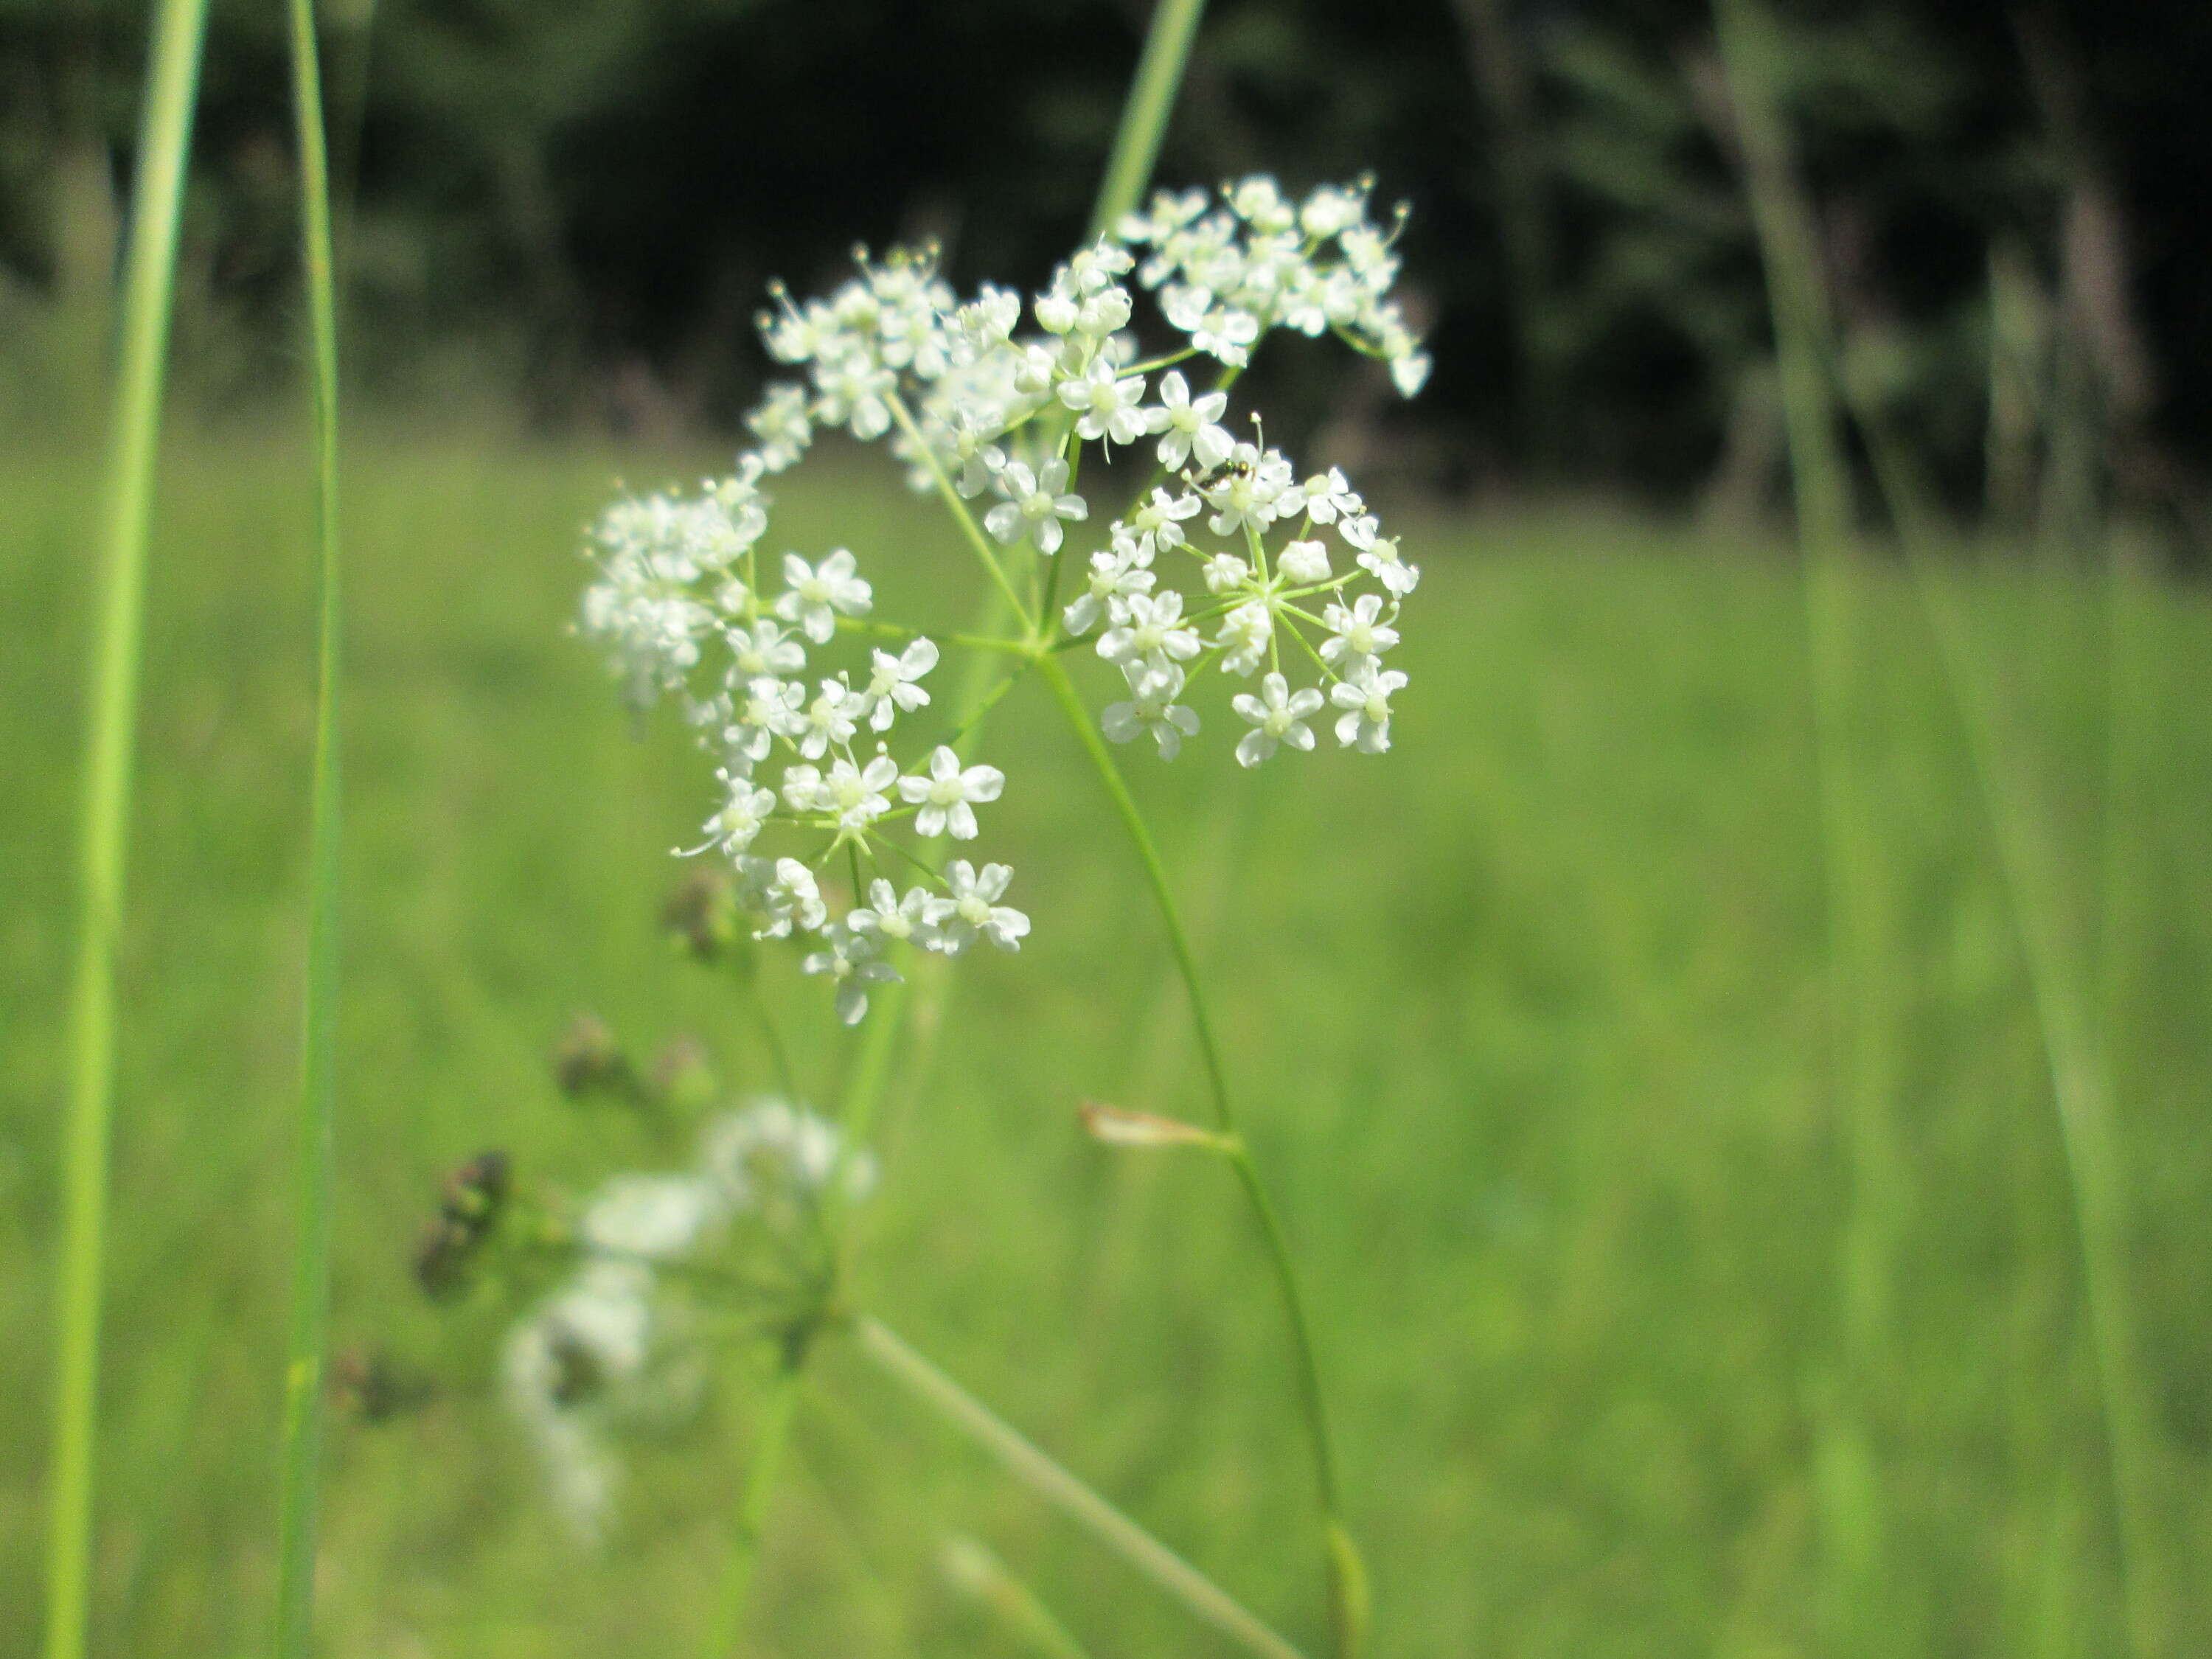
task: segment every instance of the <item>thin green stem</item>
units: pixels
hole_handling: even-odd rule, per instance
[[[741,1635],[774,1490],[803,1389],[805,1351],[803,1345],[787,1348],[763,1403],[740,1498],[735,1532],[702,1659],[731,1659]]]
[[[901,398],[895,393],[886,393],[886,401],[895,420],[929,471],[940,495],[988,574],[1027,632],[1034,632],[1035,624],[1012,585],[990,543],[939,461],[933,447],[926,440]]]
[[[1187,996],[1210,1092],[1216,1127],[1232,1141],[1230,1160],[1260,1228],[1288,1322],[1302,1411],[1313,1461],[1318,1506],[1328,1541],[1328,1563],[1335,1601],[1339,1652],[1355,1651],[1361,1639],[1354,1581],[1363,1577],[1341,1518],[1336,1467],[1316,1345],[1285,1234],[1251,1154],[1241,1139],[1194,951],[1155,842],[1118,767],[1058,657],[1044,656],[1038,666],[1088,756],[1133,844],[1153,894]]]
[[[941,1555],[947,1577],[995,1615],[1015,1638],[1043,1659],[1091,1659],[1081,1643],[1041,1596],[981,1541],[969,1536],[947,1540]]]
[[[1014,1475],[1200,1618],[1265,1659],[1300,1659],[1299,1651],[1185,1559],[1048,1455],[873,1316],[860,1316],[852,1327],[861,1352],[882,1370],[990,1453]]]
[[[290,0],[289,16],[302,202],[302,245],[310,327],[317,463],[316,528],[319,550],[318,693],[312,796],[307,965],[303,1030],[293,1304],[283,1409],[276,1652],[279,1659],[305,1659],[312,1642],[323,1382],[327,1332],[338,972],[338,898],[341,792],[339,734],[340,629],[337,370],[331,222],[319,57],[311,0]]]
[[[70,1091],[62,1147],[64,1212],[58,1286],[46,1642],[47,1659],[82,1659],[88,1623],[100,1315],[116,1046],[115,961],[122,918],[142,648],[145,565],[179,219],[206,13],[206,0],[163,0],[156,16],[139,149],[139,179],[125,277],[119,360],[105,501],[97,636],[92,653],[79,843],[79,934],[70,1012]]]
[[[1124,215],[1136,206],[1150,180],[1205,7],[1205,0],[1158,0],[1128,96],[1087,234],[1092,241],[1108,234]]]
[[[838,617],[836,625],[840,631],[907,641],[927,637],[961,648],[1022,657],[1028,656],[1030,648],[1021,641],[965,633],[934,634],[870,619]]]

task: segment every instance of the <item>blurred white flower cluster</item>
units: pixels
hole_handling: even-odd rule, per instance
[[[748,1305],[771,1327],[779,1310],[806,1307],[819,1288],[808,1276],[820,1242],[816,1224],[830,1183],[842,1179],[848,1197],[862,1198],[874,1183],[873,1162],[862,1153],[841,1161],[841,1137],[829,1121],[772,1097],[715,1118],[705,1127],[696,1165],[677,1174],[623,1174],[607,1182],[585,1208],[574,1230],[577,1263],[573,1275],[508,1333],[502,1366],[507,1400],[538,1447],[557,1504],[586,1539],[603,1530],[619,1468],[612,1443],[623,1431],[682,1419],[697,1407],[708,1376],[706,1345],[720,1331],[710,1309]]]
[[[892,443],[917,488],[941,494],[1022,617],[1024,633],[996,646],[1033,660],[1088,636],[1123,682],[1100,722],[1117,743],[1149,736],[1167,759],[1201,728],[1191,692],[1208,669],[1253,687],[1230,695],[1242,765],[1316,745],[1316,723],[1358,751],[1388,749],[1393,697],[1407,681],[1384,661],[1419,574],[1340,471],[1302,474],[1283,453],[1229,423],[1230,390],[1267,332],[1329,333],[1385,364],[1401,393],[1419,391],[1431,362],[1393,299],[1401,215],[1385,228],[1370,219],[1370,185],[1324,186],[1297,202],[1258,176],[1210,192],[1166,192],[1066,262],[1031,300],[991,284],[963,302],[926,252],[893,252],[823,299],[781,303],[760,319],[769,353],[806,379],[774,384],[746,420],[758,443],[696,495],[622,501],[601,518],[588,549],[599,568],[581,617],[638,704],[672,694],[718,761],[726,799],[706,826],[707,843],[734,857],[760,937],[816,936],[806,969],[835,981],[842,1016],[859,1019],[871,986],[897,976],[882,955],[894,942],[955,954],[979,938],[1016,950],[1028,918],[1001,903],[1012,874],[1005,864],[933,863],[929,847],[890,848],[884,837],[902,819],[923,842],[977,835],[976,806],[999,799],[1005,774],[940,744],[902,763],[887,746],[896,721],[929,705],[936,641],[870,617],[874,596],[849,550],[763,559],[770,505],[762,482],[802,462],[823,428]],[[1078,478],[1089,445],[1146,473],[1101,534]],[[842,634],[890,639],[861,665],[825,675],[810,659]],[[1156,296],[1163,349],[1143,358],[1131,284]],[[772,824],[804,831],[805,857],[754,852]],[[819,878],[826,870],[850,885],[841,916]]]

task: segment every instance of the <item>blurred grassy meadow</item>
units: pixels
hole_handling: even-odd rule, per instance
[[[1801,584],[1774,550],[1593,511],[1466,520],[1400,508],[1425,577],[1406,640],[1412,678],[1387,762],[1331,753],[1247,775],[1210,729],[1172,768],[1129,755],[1218,989],[1249,1130],[1277,1185],[1323,1334],[1382,1656],[2100,1655],[2124,1651],[2119,1549],[2069,1171],[1990,821],[1918,602],[1900,569],[1866,572],[1847,746],[1869,815],[1881,970],[1868,1024],[1893,1158],[1853,1171],[1831,1042],[1817,775]],[[505,1146],[528,1179],[586,1187],[661,1155],[607,1108],[578,1109],[553,1088],[547,1056],[578,1011],[603,1015],[640,1055],[696,1036],[732,1090],[769,1086],[730,982],[678,960],[655,925],[706,805],[707,769],[672,722],[634,734],[597,662],[565,633],[580,529],[620,474],[640,487],[722,464],[705,455],[468,434],[357,436],[349,454],[346,868],[334,1329],[438,1392],[422,1410],[331,1431],[321,1590],[324,1651],[532,1658],[695,1649],[726,1544],[750,1393],[733,1369],[703,1419],[635,1451],[623,1522],[587,1554],[541,1499],[538,1468],[495,1397],[501,1309],[423,1304],[406,1264],[441,1172]],[[134,833],[101,1462],[97,1650],[135,1656],[242,1654],[268,1626],[311,726],[307,467],[299,445],[188,433],[171,447],[157,511],[143,741]],[[1040,687],[1001,704],[992,748],[1008,766],[994,845],[1036,924],[1020,957],[965,962],[952,980],[934,1065],[899,1077],[861,1298],[1296,1640],[1318,1643],[1303,1469],[1274,1305],[1223,1170],[1206,1159],[1112,1152],[1079,1132],[1082,1098],[1200,1115],[1177,988],[1126,842]],[[2212,1650],[2212,605],[2201,590],[2142,589],[2116,632],[2100,577],[2013,563],[1966,584],[1973,634],[2003,716],[2003,757],[2065,876],[2063,921],[2109,1034],[2169,1654]],[[32,446],[0,459],[0,1653],[29,1653],[35,1624],[90,476]],[[1012,1654],[1023,1650],[948,1589],[944,1540],[987,1539],[1099,1656],[1227,1650],[832,1344],[798,1423],[750,1645],[760,1654]],[[943,592],[968,592],[940,515],[857,467],[787,491],[772,539],[811,551],[850,542],[888,612],[957,627]],[[828,1099],[851,1039],[830,1031],[815,986],[762,977]],[[1870,1454],[1873,1492],[1841,1553],[1817,1471],[1838,1424]],[[1879,1241],[1872,1340],[1847,1338],[1844,1241]]]

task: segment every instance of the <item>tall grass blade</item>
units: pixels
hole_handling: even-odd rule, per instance
[[[293,1305],[284,1392],[276,1651],[280,1659],[305,1659],[312,1640],[322,1397],[327,1326],[338,973],[338,859],[341,829],[339,519],[337,493],[337,364],[329,176],[318,49],[311,0],[290,0],[289,19],[302,208],[302,244],[310,333],[317,482],[315,521],[319,562],[318,686],[312,790],[308,927],[300,1103]]]
[[[1205,9],[1205,0],[1158,0],[1136,72],[1126,99],[1115,143],[1093,210],[1089,234],[1093,240],[1107,233],[1123,215],[1135,207],[1149,184],[1184,75],[1194,39]]]
[[[2036,811],[1950,579],[1934,557],[1931,496],[1871,397],[1853,395],[1852,405],[1935,635],[1994,839],[2004,887],[2021,947],[2058,1121],[2074,1209],[2120,1539],[2122,1585],[2130,1649],[2141,1659],[2166,1651],[2166,1582],[2154,1522],[2157,1435],[2148,1384],[2142,1371],[2136,1313],[2126,1273],[2128,1226],[2124,1161],[2114,1110],[2110,1061],[2099,1029],[2098,997],[2069,946],[2063,919],[2062,863],[2045,816]],[[2115,947],[2107,921],[2105,972]]]
[[[138,155],[138,181],[124,282],[119,353],[102,530],[96,641],[91,655],[79,845],[79,933],[70,1012],[70,1088],[62,1152],[64,1212],[58,1282],[46,1640],[47,1659],[82,1659],[88,1628],[100,1316],[116,1048],[115,960],[123,908],[143,635],[145,566],[181,206],[206,17],[206,0],[163,0],[156,17]]]
[[[725,1567],[703,1653],[706,1659],[731,1659],[741,1638],[773,1495],[803,1389],[804,1350],[788,1351],[772,1381],[754,1437],[752,1452],[739,1500],[735,1538]]]
[[[1833,1640],[1863,1646],[1879,1621],[1872,1608],[1884,1583],[1881,1473],[1866,1420],[1869,1389],[1885,1370],[1892,1242],[1904,1181],[1888,1116],[1888,1031],[1880,997],[1885,975],[1876,863],[1850,732],[1857,601],[1850,544],[1850,480],[1839,439],[1840,409],[1830,374],[1832,334],[1813,214],[1802,190],[1779,93],[1784,79],[1779,29],[1761,0],[1714,0],[1717,35],[1768,295],[1804,581],[1832,967],[1831,1026],[1850,1163],[1848,1206],[1841,1250],[1845,1375],[1818,1389],[1822,1440],[1814,1459],[1829,1577],[1822,1619]]]

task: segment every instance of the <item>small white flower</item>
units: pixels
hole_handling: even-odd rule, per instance
[[[835,813],[842,830],[861,830],[890,809],[887,792],[897,779],[897,765],[888,756],[878,755],[862,768],[844,758],[835,761],[814,794],[818,810]]]
[[[800,684],[781,682],[766,676],[749,681],[734,711],[734,720],[723,735],[735,754],[747,762],[757,763],[767,758],[775,736],[793,736],[804,725],[798,710],[805,693]]]
[[[1431,359],[1426,352],[1410,350],[1390,356],[1389,374],[1401,396],[1410,399],[1417,395],[1426,383],[1432,367]]]
[[[805,664],[805,651],[781,628],[763,618],[747,625],[731,627],[726,635],[734,659],[732,684],[764,678],[772,679],[787,678],[801,671]]]
[[[821,758],[831,745],[846,745],[855,733],[858,719],[866,713],[864,702],[842,677],[820,681],[817,696],[807,704],[799,718],[796,736],[800,753],[810,761]]]
[[[865,616],[872,606],[872,586],[856,575],[856,562],[849,550],[837,548],[813,567],[793,552],[784,556],[783,570],[788,590],[776,600],[775,611],[783,619],[799,625],[808,639],[818,644],[829,641],[835,633],[836,615]]]
[[[1218,596],[1244,586],[1251,575],[1250,566],[1242,558],[1229,552],[1218,552],[1207,558],[1201,568],[1202,578],[1209,593]]]
[[[1349,678],[1399,642],[1399,633],[1383,619],[1383,600],[1374,593],[1361,594],[1350,608],[1338,602],[1328,605],[1322,615],[1332,636],[1322,643],[1319,652],[1323,662],[1342,677]]]
[[[1273,234],[1286,230],[1297,222],[1297,212],[1282,196],[1274,178],[1266,175],[1251,175],[1238,184],[1229,196],[1231,209],[1259,232]]]
[[[1095,295],[1115,286],[1115,279],[1131,270],[1134,263],[1132,254],[1109,240],[1103,239],[1074,254],[1063,268],[1070,288],[1080,295]]]
[[[772,472],[784,470],[799,462],[812,440],[812,425],[808,414],[809,399],[803,386],[786,382],[770,385],[762,404],[744,417],[748,427],[761,441],[757,453],[764,470]]]
[[[1184,736],[1195,734],[1200,727],[1196,712],[1173,702],[1186,683],[1182,670],[1172,665],[1157,671],[1134,662],[1125,669],[1132,696],[1131,700],[1108,705],[1101,718],[1102,731],[1109,740],[1124,744],[1147,732],[1155,738],[1162,760],[1174,760]]]
[[[761,939],[788,937],[795,925],[800,931],[813,932],[827,920],[827,911],[811,872],[796,859],[787,857],[773,860],[747,857],[738,860],[739,871],[746,884],[740,902],[765,920],[753,937]]]
[[[1364,500],[1357,491],[1352,490],[1340,469],[1332,468],[1326,473],[1307,478],[1300,491],[1306,511],[1316,523],[1326,525],[1358,517],[1364,512]]]
[[[1223,672],[1239,677],[1247,677],[1255,672],[1268,653],[1273,633],[1273,614],[1266,604],[1251,601],[1231,609],[1224,618],[1216,644],[1224,652],[1220,664]]]
[[[1102,635],[1096,650],[1103,659],[1121,664],[1139,662],[1156,667],[1164,667],[1170,659],[1188,660],[1203,647],[1198,632],[1182,623],[1182,595],[1170,589],[1154,595],[1135,594],[1126,599],[1126,620]]]
[[[1299,225],[1307,236],[1318,240],[1331,237],[1357,223],[1365,212],[1365,196],[1352,189],[1326,185],[1315,189],[1299,210]]]
[[[776,797],[770,790],[756,786],[748,777],[725,769],[716,775],[727,788],[726,802],[704,825],[709,845],[720,847],[733,857],[746,851],[775,808]]]
[[[1127,529],[1134,535],[1148,557],[1156,551],[1168,550],[1184,544],[1187,539],[1181,525],[1202,509],[1200,496],[1191,492],[1171,495],[1164,489],[1156,487],[1146,501],[1139,505],[1127,520]]]
[[[801,964],[804,973],[829,976],[836,985],[835,1006],[840,1019],[848,1025],[858,1023],[866,1013],[870,985],[898,981],[902,977],[887,963],[872,959],[879,945],[876,937],[834,921],[823,927],[819,934],[825,948],[805,956]]]
[[[1233,535],[1248,524],[1263,532],[1275,520],[1278,502],[1291,487],[1292,475],[1288,461],[1275,451],[1261,452],[1249,443],[1237,445],[1229,465],[1201,493],[1216,511],[1207,526],[1216,536]]]
[[[1085,440],[1127,444],[1146,434],[1146,414],[1141,407],[1145,385],[1142,376],[1120,376],[1114,365],[1103,356],[1094,361],[1082,378],[1061,381],[1055,392],[1065,407],[1079,413],[1075,432]]]
[[[1030,932],[1030,920],[1020,911],[998,904],[1012,879],[1011,867],[1001,864],[986,864],[979,873],[963,859],[951,862],[945,872],[951,896],[933,900],[931,920],[939,931],[939,949],[948,954],[960,954],[980,936],[1003,951],[1018,951],[1020,939]]]
[[[1134,595],[1149,592],[1157,579],[1148,567],[1149,556],[1133,538],[1117,534],[1111,549],[1091,555],[1087,590],[1064,610],[1064,620],[1069,634],[1079,636],[1089,632],[1104,615],[1119,618],[1124,612],[1126,600]]]
[[[1170,469],[1178,468],[1193,459],[1200,473],[1209,472],[1226,459],[1235,447],[1231,434],[1218,423],[1229,403],[1226,392],[1214,392],[1193,400],[1183,374],[1171,370],[1159,382],[1160,405],[1150,411],[1149,430],[1162,434],[1157,450],[1158,463]]]
[[[888,431],[893,422],[888,398],[896,392],[896,378],[894,373],[856,352],[835,362],[817,362],[813,376],[820,396],[815,408],[823,421],[830,425],[848,425],[854,438],[871,442]]]
[[[948,832],[955,839],[975,839],[979,831],[971,803],[987,803],[999,799],[1005,782],[1004,773],[994,767],[981,764],[963,769],[958,755],[950,746],[939,745],[932,755],[928,776],[906,776],[898,780],[899,792],[908,803],[919,805],[915,824],[918,834],[928,838]]]
[[[924,947],[932,946],[937,933],[929,919],[933,900],[927,890],[916,884],[901,896],[889,881],[878,877],[869,889],[869,906],[854,908],[846,918],[848,925],[857,931],[873,933],[888,940],[894,939]]]
[[[1039,474],[1022,462],[1009,462],[994,483],[1005,499],[986,516],[986,528],[1002,543],[1012,544],[1029,534],[1040,552],[1050,555],[1058,550],[1063,538],[1062,520],[1076,521],[1087,518],[1087,504],[1079,495],[1066,492],[1068,467],[1065,460],[1048,461]]]
[[[590,1249],[632,1259],[672,1260],[686,1255],[726,1212],[726,1201],[715,1184],[697,1176],[626,1175],[616,1177],[601,1188],[585,1212],[577,1228],[580,1241]]]
[[[1371,546],[1380,532],[1379,520],[1373,515],[1363,512],[1343,516],[1338,523],[1338,532],[1348,544],[1356,550],[1364,550]]]
[[[917,683],[939,663],[939,651],[933,641],[925,637],[914,640],[896,658],[880,649],[873,651],[870,683],[861,696],[867,708],[871,728],[879,733],[889,729],[899,712],[910,712],[930,702],[929,693]]]
[[[1241,693],[1231,701],[1235,712],[1255,727],[1239,741],[1236,752],[1237,762],[1248,768],[1255,767],[1274,754],[1279,744],[1285,743],[1300,750],[1311,750],[1316,740],[1304,720],[1324,705],[1321,691],[1306,687],[1292,695],[1283,675],[1272,672],[1262,678],[1261,696]]]
[[[985,283],[975,302],[958,307],[953,317],[954,340],[953,355],[956,362],[970,364],[1007,343],[1019,321],[1022,301],[1018,293]]]
[[[1390,696],[1407,684],[1407,675],[1396,671],[1380,671],[1371,661],[1363,666],[1358,677],[1340,681],[1330,689],[1330,702],[1344,711],[1338,719],[1334,731],[1340,744],[1370,753],[1380,753],[1389,748]]]
[[[1291,541],[1284,547],[1279,559],[1279,568],[1285,577],[1294,583],[1307,585],[1326,582],[1330,575],[1330,565],[1325,543],[1316,540]]]
[[[1376,537],[1358,555],[1358,563],[1376,577],[1394,596],[1401,597],[1413,591],[1419,580],[1419,568],[1402,561],[1395,538]]]

